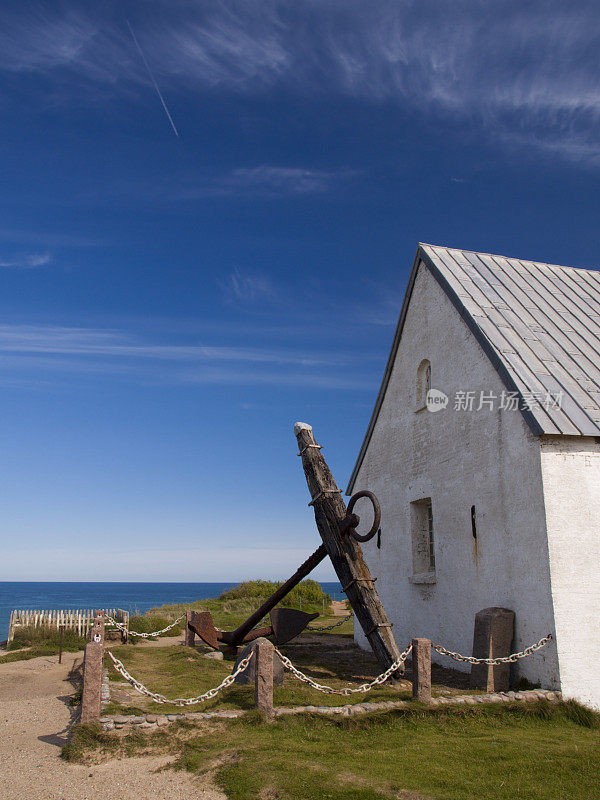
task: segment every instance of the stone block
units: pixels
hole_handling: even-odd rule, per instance
[[[246,669],[235,678],[235,683],[242,685],[251,685],[255,683],[256,665],[256,653],[254,658],[252,658]],[[273,650],[273,683],[276,687],[282,685],[284,680],[284,668],[280,658]],[[257,647],[258,642],[263,641],[268,641],[261,637],[250,643],[242,649],[236,660],[234,667],[234,672],[241,660]]]
[[[223,652],[219,651],[210,651],[208,652],[203,654],[203,657],[209,659],[222,661],[224,659],[224,655]]]
[[[473,656],[477,658],[491,658],[504,657],[510,655],[514,631],[514,611],[498,607],[490,607],[477,612],[475,619],[473,645]],[[510,664],[502,664],[494,666],[483,664],[473,664],[471,670],[470,685],[472,689],[481,689],[488,692],[505,691],[509,688],[510,678]]]

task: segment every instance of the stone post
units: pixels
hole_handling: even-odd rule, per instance
[[[274,650],[272,643],[265,639],[261,638],[257,640],[254,652],[254,658],[256,662],[255,669],[255,706],[267,716],[273,716],[273,672]]]
[[[498,607],[491,607],[478,611],[475,617],[473,645],[473,656],[477,658],[489,658],[504,657],[510,655],[514,631],[514,621],[515,615],[512,610]],[[510,685],[510,664],[502,664],[495,666],[483,664],[474,664],[471,668],[470,685],[472,689],[482,689],[485,693],[507,691]]]
[[[412,671],[413,697],[422,702],[427,703],[431,701],[431,644],[430,640],[423,638],[416,638],[412,640]]]
[[[98,722],[101,711],[101,695],[104,647],[104,617],[102,612],[97,612],[90,634],[90,640],[84,650],[83,677],[83,684],[81,706],[81,723],[86,724]]]
[[[184,632],[184,646],[194,647],[195,639],[195,635],[194,631],[190,628],[189,623],[192,621],[193,611],[189,609],[186,613]]]

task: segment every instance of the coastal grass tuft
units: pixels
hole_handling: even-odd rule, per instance
[[[43,627],[24,626],[16,629],[13,640],[8,644],[7,653],[0,658],[0,663],[7,663],[39,657],[58,654],[60,643],[60,633],[56,628],[47,626]],[[66,629],[63,634],[63,652],[77,652],[85,646],[87,639],[78,635],[76,631]]]
[[[483,796],[488,800],[576,800],[599,797],[600,752],[597,730],[600,715],[571,703],[542,702],[434,708],[417,705],[396,711],[346,718],[326,718],[308,714],[281,718],[267,724],[255,712],[238,719],[210,723],[185,721],[146,735],[139,730],[114,744],[87,734],[78,743],[78,759],[103,758],[108,751],[117,756],[164,752],[174,755],[173,767],[199,774],[210,774],[231,800],[246,800],[257,797],[322,800],[461,800]]]
[[[121,747],[118,737],[113,734],[102,731],[99,724],[78,724],[72,730],[68,742],[61,750],[61,757],[67,761],[85,763],[93,751],[97,759],[98,755],[113,754]]]

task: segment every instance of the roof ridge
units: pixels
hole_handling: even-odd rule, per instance
[[[579,272],[594,273],[600,272],[600,266],[596,267],[577,267],[570,265],[563,265],[552,262],[544,262],[532,259],[515,256],[509,256],[497,253],[478,251],[462,248],[450,247],[446,245],[433,244],[422,242],[418,242],[419,247],[441,248],[450,251],[462,253],[469,253],[475,255],[481,255],[523,262],[524,261],[541,266],[552,267],[557,267],[561,269],[575,270]]]

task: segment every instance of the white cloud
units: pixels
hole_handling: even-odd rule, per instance
[[[51,262],[53,258],[47,253],[35,253],[16,257],[7,260],[0,258],[0,267],[5,268],[28,269],[45,266]]]
[[[525,4],[510,0],[458,0],[453,4],[430,0],[380,0],[375,6],[366,0],[310,0],[300,6],[279,0],[252,3],[230,0],[225,5],[190,2],[155,3],[152,14],[132,20],[149,62],[162,83],[194,91],[222,90],[256,94],[275,87],[314,97],[335,93],[370,101],[386,100],[423,113],[442,111],[473,119],[494,135],[545,149],[548,140],[552,150],[568,158],[586,161],[597,154],[600,99],[596,65],[598,8],[596,3],[537,0]],[[5,10],[0,16],[0,70],[52,73],[59,82],[89,80],[115,91],[130,93],[133,87],[147,84],[148,78],[135,53],[122,16],[122,6],[113,2],[79,9]],[[313,191],[323,177],[256,169],[230,176],[232,181],[266,184],[289,181],[301,192],[304,186]]]

